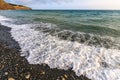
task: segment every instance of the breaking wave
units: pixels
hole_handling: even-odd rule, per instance
[[[37,25],[31,24],[27,24],[19,25],[11,24],[3,22],[4,20],[8,20],[7,19],[3,19],[2,24],[12,28],[11,32],[12,36],[19,44],[21,48],[21,56],[25,56],[29,63],[32,64],[40,64],[44,63],[48,64],[51,68],[55,68],[66,69],[72,68],[72,70],[74,70],[78,76],[82,75],[82,74],[93,80],[120,80],[120,50],[118,49],[108,49],[104,47],[97,47],[93,45],[90,46],[83,43],[77,41],[73,41],[64,39],[65,40],[58,38],[60,37],[53,36],[41,30],[36,30],[33,28]],[[41,25],[46,25],[49,30],[52,25],[47,25],[43,23]],[[57,34],[58,36],[59,34],[59,30]]]
[[[40,22],[42,23],[38,24],[34,27],[36,29],[34,30],[41,31],[44,33],[57,37],[64,40],[74,41],[72,42],[76,41],[80,43],[84,43],[84,44],[92,46],[92,45],[98,47],[102,47],[116,49],[120,49],[119,36],[118,38],[114,38],[109,36],[103,36],[92,34],[80,32],[75,32],[68,30],[62,30],[55,25],[50,23],[44,23]]]

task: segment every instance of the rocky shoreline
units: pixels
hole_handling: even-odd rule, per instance
[[[0,80],[91,80],[86,77],[82,75],[78,77],[78,76],[75,75],[75,71],[74,73],[71,69],[67,70],[57,69],[52,69],[46,64],[37,65],[29,64],[25,58],[20,56],[20,48],[18,44],[11,36],[10,31],[11,29],[5,26],[1,25],[0,26]]]
[[[31,8],[21,5],[19,5],[8,3],[3,0],[0,0],[0,10],[31,10]]]

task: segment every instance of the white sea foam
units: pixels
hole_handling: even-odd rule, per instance
[[[0,15],[0,22],[9,21],[10,19]]]
[[[46,35],[46,34],[39,31],[35,31],[35,30],[30,28],[32,25],[32,27],[35,25],[31,24],[17,25],[12,24],[8,24],[4,23],[4,25],[6,25],[12,28],[11,33],[13,37],[19,44],[21,48],[22,53],[21,55],[26,57],[26,58],[30,64],[39,64],[44,63],[48,64],[51,68],[55,68],[66,69],[72,68],[76,73],[79,77],[82,74],[93,80],[120,80],[120,50],[110,49],[108,49],[100,47],[89,46],[75,42],[68,41],[59,39],[50,35]]]

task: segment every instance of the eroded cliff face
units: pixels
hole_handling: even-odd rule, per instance
[[[25,6],[12,4],[7,3],[3,0],[0,0],[0,10],[31,10],[31,8]]]

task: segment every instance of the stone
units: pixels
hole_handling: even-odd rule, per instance
[[[45,73],[45,71],[42,71],[41,74],[44,75]]]
[[[8,72],[3,73],[6,75],[8,75]]]
[[[68,77],[65,73],[64,77],[67,78]]]
[[[62,79],[62,80],[66,80],[63,76]]]
[[[12,78],[8,78],[8,80],[15,80],[15,79],[11,77]]]
[[[27,80],[28,79],[29,79],[31,75],[29,74],[25,76]]]

